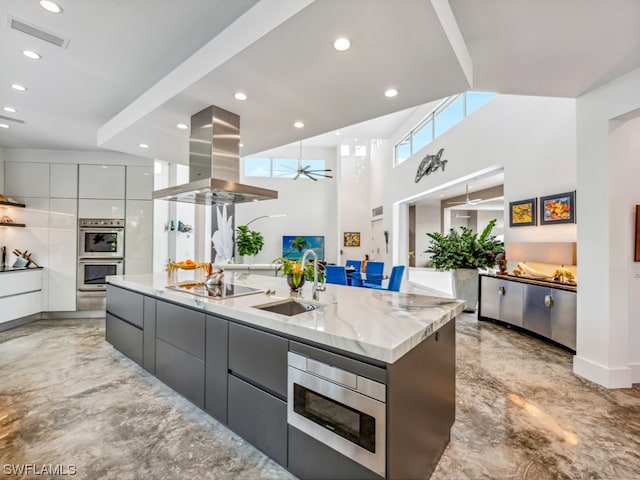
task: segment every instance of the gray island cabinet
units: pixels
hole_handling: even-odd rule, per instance
[[[221,300],[208,300],[163,288],[166,276],[109,276],[107,289],[106,340],[117,349],[301,479],[420,479],[429,478],[448,442],[455,415],[455,319],[464,304],[454,300],[391,292],[378,292],[350,287],[330,286],[323,295],[321,308],[290,317],[254,308],[284,296],[288,291],[285,280],[237,276],[233,282],[276,291],[277,298],[260,293]]]

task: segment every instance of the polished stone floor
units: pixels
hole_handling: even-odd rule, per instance
[[[0,478],[64,478],[60,476],[7,474],[9,470],[29,463],[39,473],[50,464],[78,472],[69,479],[288,479],[291,475],[104,342],[104,320],[81,320],[43,320],[0,334]],[[549,344],[491,323],[478,322],[473,314],[460,315],[457,326],[457,413],[450,443],[431,479],[435,480],[462,479],[592,479],[623,480],[640,479],[640,387],[613,391],[600,388],[571,374],[571,354]]]

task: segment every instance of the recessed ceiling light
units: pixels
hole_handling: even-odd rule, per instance
[[[302,128],[304,127],[304,123],[300,121],[296,121],[294,124],[294,127],[297,128]]]
[[[241,92],[237,92],[234,94],[234,98],[240,101],[242,101],[247,100],[247,96],[245,93]]]
[[[11,85],[13,89],[24,92],[25,91],[27,91],[27,88],[19,84],[13,84]]]
[[[243,147],[244,146],[243,143],[239,143],[239,147]]]
[[[333,45],[335,50],[340,51],[345,51],[349,49],[351,45],[351,43],[349,39],[345,37],[341,37],[335,40]]]
[[[16,113],[18,111],[14,108],[9,106],[6,106],[2,109],[5,111],[12,113]]]
[[[337,137],[338,136],[341,134],[338,130],[336,133]]]
[[[385,96],[388,97],[394,97],[398,95],[398,90],[394,88],[388,88],[384,93]]]
[[[32,59],[37,60],[41,59],[43,57],[41,55],[33,51],[29,50],[24,50],[23,49],[22,54],[28,58]]]
[[[54,2],[50,0],[40,0],[39,2],[42,7],[43,8],[52,13],[61,13],[63,10],[61,6]]]
[[[149,148],[149,145],[144,143],[141,143],[137,145],[140,146],[138,147],[145,149]]]
[[[187,125],[183,123],[178,123],[176,126],[178,129],[185,130],[189,128],[188,125]]]
[[[3,128],[8,129],[9,127],[9,125],[2,123],[0,123],[0,128]]]

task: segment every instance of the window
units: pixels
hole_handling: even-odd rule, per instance
[[[267,177],[271,176],[271,163],[269,158],[249,157],[244,159],[244,175],[247,176],[263,177]]]
[[[450,97],[443,101],[399,142],[394,146],[394,166],[397,166],[430,143],[435,139],[486,103],[496,97],[498,93],[467,92]]]
[[[242,159],[244,176],[280,178],[294,178],[297,174],[298,168],[308,166],[310,170],[321,170],[325,169],[325,160],[309,159],[270,158],[267,157],[245,157]],[[298,178],[308,178],[302,176]]]
[[[435,137],[439,136],[456,124],[460,122],[464,117],[464,96],[459,96],[456,100],[444,107],[444,109],[436,113],[434,121],[435,127]]]
[[[467,92],[466,103],[466,115],[469,115],[489,101],[496,97],[498,95],[495,93],[469,92]]]

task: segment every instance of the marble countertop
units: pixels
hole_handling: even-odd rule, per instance
[[[107,283],[243,322],[275,331],[293,337],[314,342],[387,363],[393,363],[463,311],[464,302],[447,298],[434,297],[415,293],[398,292],[334,285],[326,285],[326,291],[320,292],[320,303],[325,304],[322,308],[291,316],[282,315],[254,308],[258,305],[274,302],[289,297],[289,289],[285,278],[225,272],[225,282],[267,290],[275,290],[275,294],[258,293],[220,300],[214,300],[168,289],[169,280],[167,274],[107,276]],[[311,282],[307,282],[303,288],[303,301],[311,300]]]

